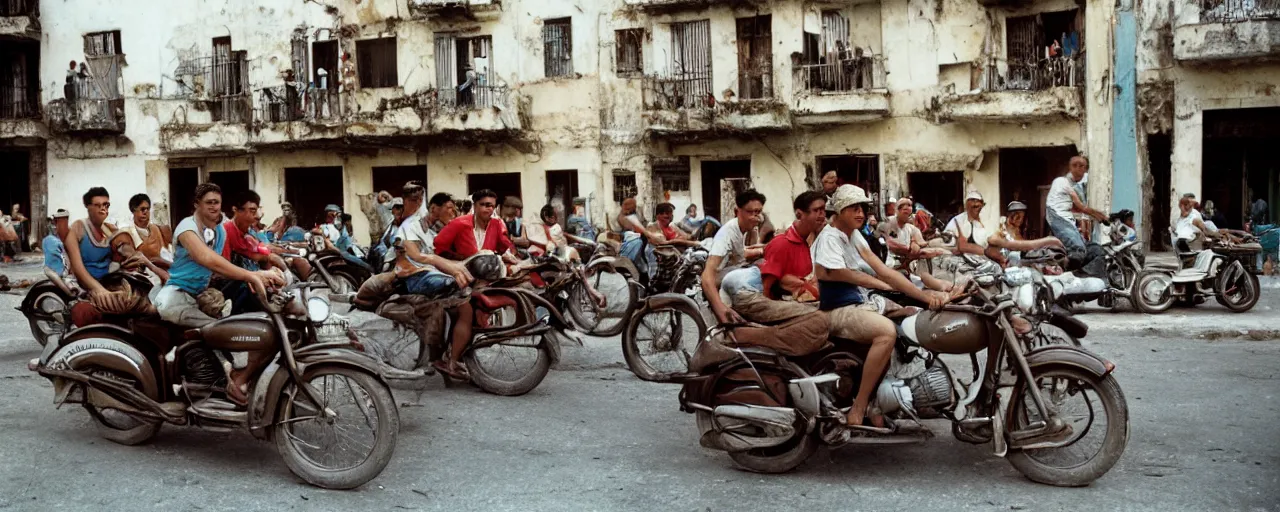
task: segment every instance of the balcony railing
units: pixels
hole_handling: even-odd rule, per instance
[[[1010,91],[1014,90],[1027,91],[1043,90],[1055,87],[1077,87],[1084,84],[1084,65],[1083,52],[1069,57],[1056,57],[1030,62],[1022,62],[1012,61],[1008,62],[1004,73],[1000,73],[998,62],[994,58],[988,61],[983,78],[982,89],[989,91]]]
[[[235,124],[248,123],[252,120],[252,100],[250,94],[245,93],[221,95],[209,101],[212,122],[222,122]]]
[[[1200,16],[1201,22],[1235,22],[1251,20],[1274,19],[1280,19],[1280,0],[1198,0],[1200,7]]]
[[[712,104],[709,100],[712,96],[712,82],[710,74],[686,74],[667,77],[650,75],[644,78],[644,107],[655,110],[673,110],[685,108],[705,108]]]
[[[794,79],[801,89],[813,93],[834,93],[864,91],[885,88],[886,76],[883,56],[867,56],[839,60],[822,64],[800,65],[796,67]]]
[[[124,98],[105,99],[86,97],[75,97],[52,100],[46,110],[46,117],[51,131],[64,133],[87,132],[123,133],[125,129]]]
[[[319,89],[313,88],[302,90],[292,85],[281,85],[273,87],[259,89],[257,117],[259,122],[274,123],[298,121],[329,121],[341,119],[340,97],[337,89]]]
[[[27,16],[34,14],[39,0],[0,0],[0,17]]]
[[[24,85],[0,82],[0,119],[18,119],[39,117],[38,103],[33,91]]]
[[[510,89],[505,86],[479,85],[470,87],[466,90],[460,91],[455,88],[445,88],[438,91],[436,100],[439,107],[449,109],[482,110],[496,107],[504,108],[509,105]]]

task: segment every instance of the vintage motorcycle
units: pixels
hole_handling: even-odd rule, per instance
[[[399,425],[398,412],[389,389],[379,375],[377,362],[359,351],[352,342],[316,343],[316,329],[331,313],[327,297],[313,292],[313,283],[293,283],[274,296],[257,295],[266,312],[234,315],[197,329],[185,329],[149,317],[130,320],[130,329],[104,324],[79,327],[46,348],[41,357],[28,363],[29,369],[53,381],[56,403],[82,403],[104,438],[125,445],[137,445],[154,437],[164,423],[212,428],[244,428],[260,440],[273,440],[290,471],[309,483],[323,488],[348,489],[360,486],[382,473],[394,451]],[[253,380],[247,407],[225,399],[231,363],[225,352],[275,352],[276,358]]]
[[[1061,486],[1087,485],[1107,472],[1118,460],[1128,441],[1128,412],[1123,393],[1111,374],[1115,365],[1083,349],[1057,344],[1036,347],[1031,333],[1016,333],[1012,321],[1016,315],[1036,326],[1052,319],[1052,288],[1036,271],[1018,267],[1002,273],[996,265],[983,265],[975,273],[966,303],[946,306],[942,311],[923,311],[900,319],[900,333],[889,370],[874,394],[873,404],[890,422],[886,428],[843,425],[845,412],[856,394],[866,346],[838,339],[810,353],[796,353],[797,340],[776,340],[773,344],[739,343],[738,339],[765,340],[787,326],[721,326],[712,330],[692,355],[688,373],[668,379],[683,385],[680,397],[682,410],[695,414],[703,446],[728,452],[735,463],[751,471],[774,473],[790,471],[808,459],[820,445],[912,443],[934,435],[920,420],[942,417],[951,421],[953,434],[965,443],[991,443],[992,450],[1034,481]],[[961,380],[937,354],[969,355],[973,368],[972,381]],[[668,306],[696,316],[696,306],[686,298],[672,297]],[[1088,328],[1068,317],[1054,321],[1082,336]],[[987,350],[986,364],[979,364],[977,353]],[[1083,457],[1067,461],[1085,444]]]
[[[336,248],[332,248],[327,244],[324,235],[314,233],[309,235],[306,243],[288,244],[294,249],[295,253],[283,255],[286,259],[299,257],[307,259],[312,269],[309,279],[314,283],[323,283],[335,294],[343,295],[357,291],[361,285],[372,276],[370,270],[347,260]]]
[[[1261,288],[1256,269],[1256,258],[1261,248],[1252,235],[1244,234],[1244,242],[1240,244],[1210,240],[1202,251],[1192,251],[1185,240],[1180,240],[1173,234],[1179,263],[1179,268],[1154,268],[1143,271],[1137,277],[1132,295],[1137,308],[1144,313],[1157,314],[1165,312],[1176,303],[1192,306],[1201,304],[1211,297],[1232,312],[1246,312],[1253,308],[1260,298]]]
[[[79,297],[81,292],[49,269],[45,269],[46,280],[38,282],[32,286],[17,309],[28,321],[32,336],[42,347],[52,338],[56,338],[72,328],[70,314],[70,307]]]

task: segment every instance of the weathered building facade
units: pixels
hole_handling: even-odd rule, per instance
[[[49,5],[37,18],[44,30],[38,87],[45,121],[14,137],[5,118],[4,145],[42,154],[29,163],[31,197],[41,206],[78,211],[80,194],[90,185],[107,185],[121,205],[133,192],[149,192],[163,221],[189,212],[187,193],[202,180],[260,192],[269,218],[288,200],[310,220],[329,202],[357,211],[361,196],[417,178],[432,192],[463,194],[483,187],[523,197],[530,219],[544,202],[589,196],[593,221],[604,226],[622,198],[635,194],[646,213],[664,199],[723,217],[731,208],[721,197],[735,189],[753,185],[770,197],[765,211],[782,227],[791,218],[790,199],[832,170],[883,199],[911,194],[936,213],[956,213],[966,189],[977,189],[988,198],[984,216],[993,223],[1007,201],[1021,199],[1042,216],[1043,194],[1073,154],[1091,158],[1090,202],[1105,208],[1126,189],[1111,180],[1117,135],[1114,72],[1116,7],[1065,0],[537,0],[268,0],[254,4],[121,0]],[[363,239],[367,220],[356,214],[356,231]],[[87,64],[86,72],[66,70],[71,61]]]

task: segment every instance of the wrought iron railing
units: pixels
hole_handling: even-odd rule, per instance
[[[796,65],[794,79],[801,90],[815,93],[828,92],[850,92],[886,88],[886,76],[883,56],[864,56],[844,59],[822,64]]]
[[[1200,22],[1232,22],[1267,19],[1280,19],[1280,0],[1198,0],[1200,8]]]
[[[6,17],[15,16],[26,16],[34,14],[39,0],[0,0],[0,16]]]
[[[436,100],[439,107],[451,109],[480,110],[497,107],[504,108],[509,105],[510,89],[506,86],[482,85],[475,85],[463,90],[452,88],[440,89],[437,93]]]
[[[54,99],[46,109],[46,118],[51,130],[55,132],[109,132],[122,133],[125,128],[124,98],[107,99],[84,97]]]
[[[687,74],[674,76],[646,76],[643,82],[644,107],[655,110],[670,110],[686,108],[704,108],[712,104],[712,82],[710,74]]]
[[[33,118],[39,116],[38,101],[33,90],[22,83],[17,84],[0,82],[0,118],[7,119]]]
[[[989,91],[1019,90],[1026,91],[1042,90],[1055,87],[1078,87],[1084,84],[1084,57],[1082,52],[1068,57],[1056,57],[1030,62],[1008,61],[1002,73],[997,59],[988,60],[983,77],[982,89]]]
[[[235,124],[248,123],[252,120],[252,102],[251,95],[247,93],[221,95],[209,101],[212,122],[222,122]]]
[[[336,120],[341,118],[340,96],[337,89],[322,89],[312,88],[302,89],[300,85],[283,85],[259,89],[258,98],[257,121],[268,123],[288,122],[305,120],[312,121]]]
[[[208,102],[213,122],[248,123],[253,119],[252,96],[249,91],[248,82],[248,67],[244,51],[233,51],[227,57],[216,59],[209,56],[195,56],[182,59],[175,70],[174,79],[179,88],[176,97]]]

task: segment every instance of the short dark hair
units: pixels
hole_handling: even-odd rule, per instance
[[[409,199],[410,197],[419,198],[425,193],[425,187],[419,181],[408,181],[402,188],[402,195],[405,199]]]
[[[206,182],[198,185],[195,189],[192,199],[193,203],[199,203],[202,197],[212,192],[222,195],[222,189],[216,183]]]
[[[232,206],[238,209],[243,209],[246,204],[251,202],[260,205],[261,201],[259,194],[252,190],[245,190],[236,196],[234,200],[235,201]]]
[[[550,204],[543,206],[540,210],[540,219],[544,219],[555,216],[556,212],[555,207]]]
[[[793,203],[794,210],[805,211],[809,209],[813,202],[820,200],[826,201],[826,196],[819,191],[811,190],[803,193],[796,197]]]
[[[151,200],[147,194],[143,193],[139,193],[131,197],[128,203],[129,209],[132,212],[137,210],[140,205],[144,202],[150,204]]]
[[[758,201],[763,205],[766,201],[766,197],[755,189],[748,189],[741,192],[736,195],[735,200],[737,207],[744,208],[750,201]]]
[[[660,215],[670,213],[674,213],[674,205],[668,202],[664,202],[657,205],[655,211],[655,215]]]
[[[87,207],[91,205],[94,197],[110,197],[108,191],[103,187],[91,187],[83,196],[83,204]]]
[[[458,205],[460,213],[465,214],[469,213],[472,209],[472,201],[468,199],[463,199],[459,205]]]
[[[444,192],[439,192],[430,197],[429,205],[434,206],[443,206],[449,202],[454,201],[453,197],[449,194]]]
[[[495,203],[499,195],[491,189],[481,189],[472,194],[472,200],[476,203],[480,202],[482,199],[491,197],[495,199]]]

